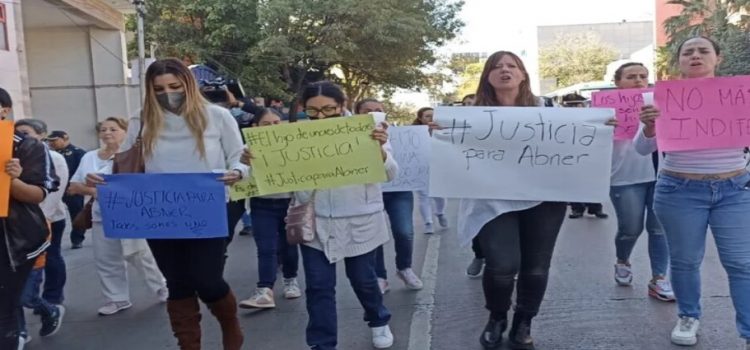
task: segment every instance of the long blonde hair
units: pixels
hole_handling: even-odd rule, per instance
[[[531,90],[529,75],[522,60],[514,53],[507,51],[498,51],[491,55],[486,61],[480,80],[476,94],[475,106],[501,106],[496,96],[494,87],[490,84],[489,79],[490,74],[497,64],[503,57],[508,56],[514,60],[519,69],[523,72],[524,80],[519,87],[519,93],[516,99],[514,106],[537,106],[538,102],[537,98]]]
[[[154,88],[154,81],[157,76],[168,74],[172,74],[182,83],[185,93],[185,102],[178,112],[185,120],[190,131],[196,142],[196,147],[202,158],[206,157],[205,145],[203,135],[207,127],[206,107],[208,103],[200,93],[197,82],[187,66],[180,60],[173,58],[168,58],[155,61],[150,65],[146,72],[146,91],[143,109],[141,116],[144,127],[142,138],[144,154],[147,158],[152,156],[158,138],[163,128],[164,122],[164,111],[158,102]]]

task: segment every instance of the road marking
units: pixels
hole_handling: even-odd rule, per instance
[[[410,327],[408,350],[427,350],[431,349],[431,326],[433,309],[434,309],[436,286],[441,238],[441,234],[434,234],[429,236],[421,278],[423,282],[423,289],[417,293],[415,309],[412,316]]]

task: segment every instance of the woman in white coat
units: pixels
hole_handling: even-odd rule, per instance
[[[145,239],[111,239],[104,236],[98,201],[95,201],[92,208],[92,227],[91,232],[96,265],[102,287],[102,291],[107,301],[97,312],[104,316],[114,314],[133,306],[130,300],[127,267],[128,263],[133,264],[143,275],[148,287],[154,291],[161,302],[167,302],[168,292],[164,278],[158,268]],[[118,152],[120,145],[125,139],[128,122],[120,118],[111,117],[100,123],[98,129],[99,137],[102,142],[102,148],[87,152],[82,159],[79,167],[71,179],[70,193],[85,195],[87,202],[92,196],[96,198],[96,188],[86,187],[86,173],[112,174],[113,155]]]

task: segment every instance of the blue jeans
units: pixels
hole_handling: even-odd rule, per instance
[[[63,290],[66,282],[66,265],[61,253],[61,244],[62,238],[65,228],[65,219],[51,223],[51,237],[50,246],[46,249],[47,256],[46,265],[44,269],[44,288],[42,298],[48,302],[54,304],[63,304],[64,296]]]
[[[284,278],[297,278],[298,263],[299,259],[297,245],[289,245],[286,240],[285,220],[289,205],[290,199],[279,199],[251,198],[250,203],[252,220],[255,224],[253,236],[257,247],[258,270],[259,278],[257,288],[273,288],[276,280],[277,268],[280,255]]]
[[[661,174],[657,180],[654,203],[654,209],[665,230],[670,248],[671,262],[672,282],[679,309],[679,315],[700,318],[701,314],[700,298],[701,294],[700,266],[704,256],[707,231],[709,225],[714,236],[720,259],[729,279],[730,292],[736,313],[736,324],[741,337],[750,340],[750,190],[745,186],[750,180],[750,174],[746,173],[726,180],[692,180]]]
[[[21,298],[21,306],[34,310],[37,313],[43,318],[52,316],[55,311],[55,306],[52,305],[39,296],[40,286],[44,277],[44,269],[38,268],[40,269],[33,269],[25,283]],[[18,314],[19,332],[26,333],[27,331],[24,313],[22,307]]]
[[[393,235],[396,254],[396,266],[399,271],[412,267],[413,240],[414,236],[413,217],[414,198],[412,192],[385,192],[383,195],[384,206],[389,218]],[[387,279],[387,272],[385,266],[383,247],[382,246],[376,249],[376,271],[378,278]]]
[[[337,340],[336,282],[336,265],[330,263],[322,251],[301,244],[301,250],[306,280],[306,303],[309,319],[306,334],[307,343],[313,350],[336,350]],[[383,303],[383,297],[378,286],[375,270],[375,250],[360,256],[345,258],[346,274],[355,293],[365,311],[364,319],[371,328],[388,325],[391,315]]]
[[[645,228],[649,235],[648,250],[653,276],[666,276],[669,263],[669,251],[666,237],[660,224],[653,211],[653,202],[655,182],[642,183],[622,186],[611,186],[610,191],[610,197],[614,206],[618,224],[618,228],[615,241],[617,259],[621,261],[628,261],[635,245],[644,228],[644,216],[645,218]]]
[[[242,215],[241,220],[243,224],[243,229],[248,228],[252,228],[252,222],[250,214],[247,211]]]

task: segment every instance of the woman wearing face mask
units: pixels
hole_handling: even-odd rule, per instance
[[[336,262],[343,260],[346,266],[346,275],[365,312],[365,319],[372,331],[373,346],[379,349],[390,348],[393,343],[393,336],[388,325],[391,315],[383,303],[383,297],[378,285],[375,264],[376,249],[389,240],[380,184],[366,184],[349,186],[315,191],[314,198],[312,190],[292,194],[302,203],[314,200],[316,227],[315,240],[300,246],[306,278],[306,302],[309,319],[306,334],[307,345],[316,350],[335,350],[337,345],[336,278]],[[312,121],[343,116],[345,96],[339,87],[329,82],[318,82],[306,86],[301,93],[300,100],[306,114]],[[372,137],[379,142],[388,180],[393,179],[398,171],[398,167],[385,145],[388,138],[386,130],[388,124],[381,124],[373,130]],[[250,163],[252,156],[248,150],[243,158],[246,164]]]
[[[140,118],[131,118],[126,140],[120,149],[127,150],[136,142],[143,121],[142,140],[146,173],[209,173],[221,168],[225,174],[218,179],[228,185],[239,182],[247,171],[247,167],[239,162],[243,147],[242,141],[236,122],[226,109],[208,102],[201,95],[194,77],[184,63],[176,59],[162,59],[151,64],[146,73],[146,94]],[[167,308],[172,329],[181,349],[200,349],[201,337],[199,299],[206,304],[221,326],[224,350],[239,350],[243,342],[243,336],[237,316],[237,303],[234,295],[223,276],[227,237],[197,239],[149,239],[148,243],[159,267],[166,277],[169,294]],[[102,183],[102,176],[92,173],[87,176],[87,181],[91,186]]]
[[[396,254],[397,277],[403,281],[408,289],[419,290],[423,288],[423,283],[412,269],[413,241],[414,232],[413,225],[413,193],[409,191],[383,192],[383,201],[385,210],[390,220],[391,229],[394,239]],[[389,285],[387,279],[387,271],[385,265],[383,247],[377,248],[376,257],[377,261],[376,270],[380,289],[383,294],[389,292]],[[355,105],[355,114],[366,114],[374,112],[384,113],[384,105],[376,99],[363,99]]]
[[[95,201],[92,207],[92,224],[91,233],[96,266],[102,288],[102,292],[107,301],[98,311],[100,315],[105,316],[112,315],[131,307],[127,265],[133,265],[142,273],[147,284],[163,303],[167,300],[168,293],[164,278],[160,272],[145,240],[141,239],[111,239],[104,236],[99,202]],[[96,198],[96,189],[86,185],[86,174],[92,173],[105,174],[112,174],[113,155],[118,151],[125,138],[128,123],[122,118],[109,117],[98,126],[99,137],[103,145],[100,149],[87,152],[82,159],[78,169],[70,181],[70,193],[84,195],[87,202],[91,197]]]
[[[252,221],[256,223],[254,234],[257,249],[258,281],[253,296],[239,303],[241,308],[276,308],[273,289],[276,281],[278,262],[282,261],[283,285],[283,296],[287,299],[295,299],[301,297],[301,293],[297,280],[298,263],[299,257],[297,245],[288,244],[286,238],[285,220],[291,197],[289,192],[250,198],[250,204]],[[281,124],[282,119],[280,112],[271,108],[263,108],[252,120],[251,127],[262,127]]]
[[[668,246],[663,230],[653,211],[653,201],[655,181],[655,170],[652,155],[641,155],[635,150],[632,140],[615,140],[613,146],[610,197],[614,206],[618,224],[615,241],[617,260],[615,266],[614,278],[617,284],[623,286],[630,286],[633,279],[629,258],[637,241],[645,226],[649,236],[648,249],[652,273],[652,278],[648,286],[648,295],[662,301],[674,301],[674,296],[671,285],[666,277],[669,263]],[[642,63],[626,63],[615,71],[614,78],[616,86],[620,89],[646,88],[648,84],[648,71]]]
[[[750,350],[750,233],[750,192],[748,186],[750,175],[745,169],[746,162],[742,148],[731,148],[666,152],[661,167],[655,187],[654,210],[665,231],[669,246],[673,287],[677,301],[679,319],[671,334],[672,342],[679,345],[696,345],[701,313],[700,297],[701,293],[700,268],[705,250],[707,230],[710,226],[715,240],[721,262],[729,278],[730,292],[736,313],[737,329]],[[717,43],[707,37],[695,37],[682,42],[678,49],[677,65],[683,79],[713,78],[721,60],[720,49]],[[655,123],[661,112],[654,106],[648,105],[642,108],[640,118],[645,127],[636,137],[636,148],[642,155],[649,155],[657,149]]]
[[[434,233],[433,220],[433,215],[437,217],[439,223],[442,228],[446,228],[449,224],[445,215],[446,199],[437,197],[429,197],[427,190],[421,190],[416,192],[419,199],[419,207],[422,218],[425,225],[425,234],[430,234]],[[434,111],[432,107],[424,107],[418,110],[416,120],[411,124],[416,125],[428,125],[432,122]],[[463,99],[468,99],[468,96]]]
[[[483,286],[487,309],[491,312],[489,320],[480,337],[480,343],[487,349],[496,349],[501,345],[503,333],[507,326],[507,313],[510,309],[512,293],[516,291],[516,303],[511,330],[508,336],[510,349],[533,349],[534,345],[530,333],[532,319],[538,312],[546,290],[550,264],[557,237],[566,212],[566,203],[550,202],[503,200],[462,199],[459,208],[458,233],[470,236],[463,238],[467,241],[476,236],[486,257],[486,265],[483,277]],[[499,106],[538,107],[548,105],[545,100],[536,96],[531,92],[528,74],[520,58],[511,52],[499,51],[490,56],[487,60],[477,89],[476,106]],[[514,278],[517,274],[518,278],[517,285]]]

